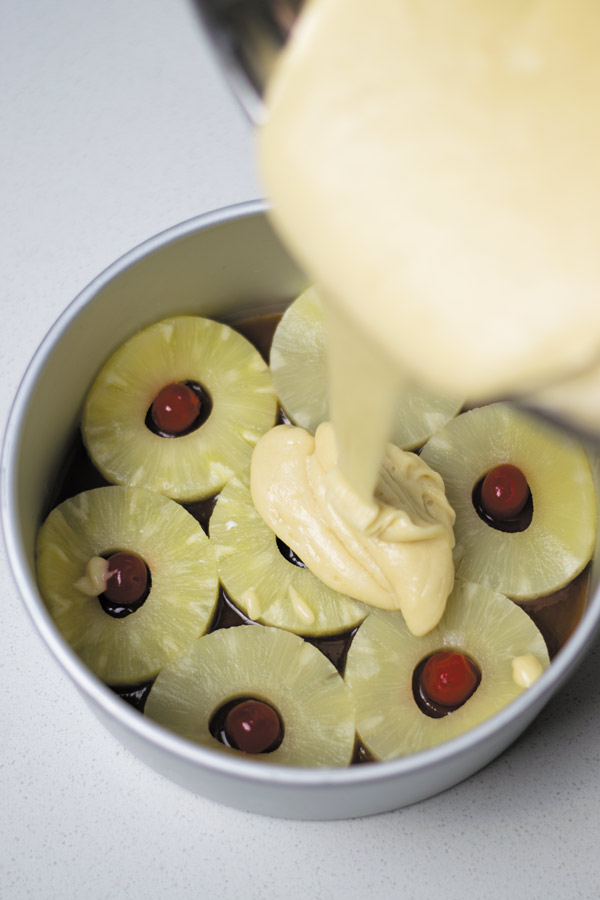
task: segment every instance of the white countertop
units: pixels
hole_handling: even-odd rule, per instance
[[[244,814],[210,803],[164,780],[119,745],[99,724],[38,638],[22,606],[0,544],[3,589],[0,607],[0,669],[3,687],[0,750],[0,897],[10,900],[25,898],[191,898],[207,896],[254,898],[462,898],[590,898],[599,896],[600,772],[600,644],[521,740],[482,772],[442,795],[402,811],[368,819],[326,823],[288,822]],[[149,236],[204,211],[260,196],[250,127],[223,82],[186,0],[32,0],[3,4],[0,28],[1,113],[0,174],[0,300],[2,315],[0,409],[2,432],[11,402],[28,361],[51,324],[68,303],[106,265]]]

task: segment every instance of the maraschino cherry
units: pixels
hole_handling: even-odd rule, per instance
[[[230,709],[225,719],[224,730],[227,739],[232,746],[247,753],[256,754],[265,752],[272,748],[281,736],[281,725],[278,713],[268,704],[255,698],[241,701]]]
[[[116,606],[130,606],[140,601],[146,592],[148,580],[148,571],[144,560],[136,554],[129,552],[121,551],[111,555],[108,559],[108,576],[104,595],[109,602]]]
[[[512,464],[503,464],[497,466],[488,472],[483,481],[481,489],[481,503],[484,510],[491,517],[502,521],[512,519],[519,515],[524,508],[530,495],[529,486],[525,477],[521,470]]]
[[[167,385],[160,390],[153,402],[151,408],[151,416],[155,426],[163,434],[175,436],[180,434],[190,429],[200,414],[201,402],[195,391],[185,383],[173,383]]]
[[[439,651],[428,657],[421,674],[421,689],[426,699],[434,704],[451,709],[456,709],[463,705],[473,693],[479,684],[479,672],[474,663],[464,654],[454,651]]]

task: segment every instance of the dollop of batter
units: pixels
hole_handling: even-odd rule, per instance
[[[102,557],[92,556],[87,564],[85,574],[75,583],[75,587],[85,595],[91,597],[96,597],[103,593],[106,589],[109,576],[109,565],[108,561]]]
[[[338,469],[338,450],[332,423],[325,422],[320,425],[314,436],[300,427],[281,425],[263,435],[253,453],[251,469],[251,490],[255,507],[268,525],[302,560],[311,571],[331,588],[377,607],[400,610],[411,632],[416,635],[426,634],[439,622],[454,581],[452,556],[454,512],[447,501],[442,478],[416,455],[403,451],[391,444],[387,444],[373,499],[363,501]]]
[[[524,688],[530,687],[543,673],[544,669],[539,659],[531,653],[513,658],[512,669],[513,679],[516,684]]]

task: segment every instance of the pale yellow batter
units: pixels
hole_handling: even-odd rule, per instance
[[[534,655],[530,653],[513,658],[512,663],[512,673],[514,682],[525,689],[529,687],[543,674],[544,668],[539,659]]]
[[[339,469],[325,465],[306,437],[297,436],[299,459],[290,463],[284,446],[269,444],[270,454],[253,460],[253,498],[263,517],[328,584],[339,585],[320,568],[322,555],[348,575],[339,588],[376,604],[401,608],[414,633],[425,633],[441,615],[451,574],[426,576],[430,560],[418,551],[409,559],[403,542],[381,561],[368,535],[373,494],[385,442],[391,396],[404,376],[472,400],[487,400],[530,391],[575,375],[600,361],[600,4],[595,0],[453,0],[312,0],[305,8],[267,92],[268,119],[260,137],[260,161],[276,227],[298,261],[323,292],[329,306],[331,351],[330,406],[340,446]],[[406,603],[402,588],[391,587],[386,602],[357,594],[360,566],[378,569],[393,586],[404,581],[415,586]],[[310,471],[323,467],[318,489],[306,477],[306,460]],[[397,492],[409,492],[403,471],[394,473]],[[365,540],[370,556],[366,563],[356,542]],[[423,598],[423,621],[416,612],[418,595]]]
[[[400,609],[410,630],[417,635],[425,634],[438,624],[454,581],[452,557],[454,512],[446,500],[442,478],[416,455],[388,444],[372,501],[362,501],[338,469],[338,451],[331,423],[321,423],[314,437],[302,428],[282,425],[264,434],[252,454],[251,489],[255,507],[272,530],[296,552],[313,573],[331,588],[378,607]]]
[[[473,398],[498,398],[588,367],[600,354],[600,5],[596,0],[452,0],[314,0],[305,8],[267,94],[269,113],[260,141],[261,166],[276,226],[305,269],[376,343],[423,382]]]

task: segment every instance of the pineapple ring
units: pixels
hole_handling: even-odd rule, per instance
[[[271,372],[275,389],[282,405],[291,421],[313,433],[319,424],[330,419],[327,389],[328,385],[325,310],[316,289],[311,287],[306,290],[288,307],[275,331],[270,353]],[[405,450],[418,448],[435,432],[458,413],[462,403],[439,395],[417,385],[412,385],[397,403],[390,441]]]
[[[212,619],[218,596],[218,575],[212,545],[194,518],[181,506],[160,494],[140,488],[109,486],[82,493],[62,503],[51,512],[40,530],[37,543],[37,572],[40,591],[59,630],[84,663],[104,681],[113,684],[131,684],[150,679],[178,653],[206,631]],[[116,618],[104,612],[98,599],[87,596],[74,585],[85,574],[88,561],[119,549],[125,549],[136,553],[143,558],[151,572],[151,588],[146,600],[136,611],[124,618]]]
[[[589,462],[582,446],[558,430],[506,404],[498,403],[463,413],[430,439],[422,451],[422,458],[443,477],[449,502],[456,512],[454,560],[458,577],[488,585],[519,601],[541,596],[562,588],[581,572],[590,559],[594,548],[596,529],[596,505],[594,485]],[[474,487],[487,472],[501,463],[511,463],[520,469],[528,482],[533,502],[533,517],[528,527],[522,532],[508,533],[500,531],[485,523],[474,508],[472,497]]]
[[[274,628],[248,625],[215,631],[198,640],[159,674],[150,692],[145,708],[145,714],[169,729],[197,743],[232,754],[248,756],[221,743],[210,733],[209,724],[215,712],[227,702],[238,697],[252,697],[268,703],[278,711],[283,723],[283,738],[276,750],[251,756],[257,760],[295,766],[346,766],[351,762],[355,740],[355,721],[352,697],[339,673],[320,651],[294,634]]]
[[[417,638],[409,632],[401,616],[395,612],[374,610],[360,627],[349,650],[344,677],[355,698],[358,734],[366,747],[378,759],[391,759],[419,752],[451,739],[471,729],[503,708],[524,690],[513,679],[513,659],[532,654],[545,670],[549,664],[549,657],[542,635],[526,613],[505,596],[481,585],[457,580],[440,624],[425,636]],[[414,698],[412,685],[414,670],[423,659],[441,649],[454,650],[467,655],[476,662],[481,672],[481,682],[469,699],[459,708],[441,718],[433,718],[422,712]]]
[[[214,544],[220,578],[227,592],[235,603],[250,619],[306,636],[319,636],[339,633],[353,628],[365,618],[371,608],[328,587],[306,568],[298,567],[284,558],[277,545],[277,538],[254,507],[249,487],[249,471],[245,470],[230,480],[218,499],[209,524],[210,535]]]
[[[241,335],[228,326],[202,317],[179,316],[164,320],[138,332],[115,352],[100,371],[87,397],[82,418],[82,435],[90,457],[109,482],[149,487],[181,502],[192,502],[218,493],[233,474],[249,462],[253,448],[260,436],[274,424],[277,412],[277,402],[268,368],[255,348]],[[159,392],[168,384],[187,381],[199,383],[208,391],[213,405],[208,419],[197,429],[181,436],[166,438],[154,433],[145,424],[147,412]]]

